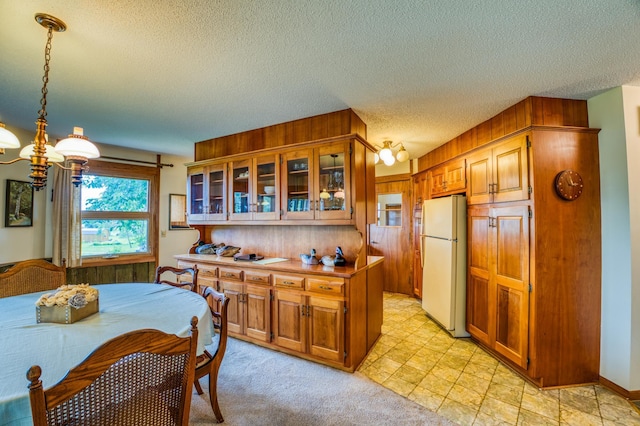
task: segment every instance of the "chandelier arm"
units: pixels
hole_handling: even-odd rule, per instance
[[[29,159],[19,157],[12,160],[5,162],[0,162],[0,165],[7,165],[15,163],[19,161],[24,160],[29,161]]]

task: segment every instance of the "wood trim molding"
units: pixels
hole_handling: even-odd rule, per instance
[[[599,381],[601,385],[629,400],[640,400],[640,390],[633,390],[629,391],[609,380],[601,376],[600,375]]]

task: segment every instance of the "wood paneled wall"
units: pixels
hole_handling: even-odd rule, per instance
[[[516,104],[453,139],[418,159],[418,172],[423,171],[500,138],[511,134],[530,126],[552,126],[588,128],[588,121],[587,102],[583,100],[575,100],[540,97],[529,97]]]
[[[207,140],[195,143],[194,161],[207,160],[229,155],[245,153],[270,148],[280,147],[293,144],[330,138],[339,136],[356,134],[366,140],[366,124],[350,109],[338,111],[283,123],[226,136]]]
[[[153,282],[155,276],[156,262],[147,262],[145,263],[137,263],[117,265],[96,266],[73,268],[67,268],[67,284],[76,284],[85,283],[92,284],[127,283],[137,282],[146,283]]]

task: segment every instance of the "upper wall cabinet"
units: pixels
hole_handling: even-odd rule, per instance
[[[229,223],[240,224],[320,224],[324,223],[340,225],[349,224],[360,224],[360,220],[366,215],[366,163],[365,146],[356,137],[334,141],[301,144],[296,148],[263,150],[254,155],[248,154],[217,159],[209,163],[191,165],[188,169],[189,222],[196,225]],[[354,207],[359,199],[363,216],[357,216]],[[358,172],[358,178],[353,179],[354,167]]]
[[[463,191],[466,186],[465,159],[461,158],[448,162],[442,166],[436,167],[430,171],[430,193],[431,197],[438,196],[445,194]]]
[[[258,220],[279,220],[279,195],[277,191],[279,180],[278,155],[270,155],[236,160],[228,162],[230,180],[229,189],[230,210],[229,221]]]
[[[227,199],[226,195],[227,179],[227,163],[190,168],[188,172],[187,183],[188,211],[188,219],[190,223],[222,220],[226,220],[227,212]]]
[[[326,144],[311,148],[286,152],[282,154],[282,176],[283,220],[322,220],[351,219],[350,145],[349,141]]]
[[[480,204],[524,200],[529,199],[528,164],[527,148],[529,135],[521,134],[495,145],[491,148],[485,149],[467,157],[467,179],[468,183],[467,194],[467,204]]]

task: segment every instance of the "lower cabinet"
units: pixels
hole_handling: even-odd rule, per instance
[[[331,361],[343,362],[344,358],[344,301],[314,296],[310,296],[284,289],[275,289],[274,294],[274,343],[279,346]]]
[[[379,276],[383,258],[372,257],[367,267],[356,270],[348,266],[338,271],[327,271],[323,265],[302,265],[298,262],[280,263],[278,269],[225,259],[190,254],[177,256],[179,267],[197,266],[199,287],[208,286],[213,287],[224,293],[229,300],[227,311],[229,336],[295,355],[313,361],[351,372],[357,368],[380,335],[382,322],[382,284]],[[370,278],[370,273],[376,277]]]
[[[220,280],[220,289],[230,300],[228,307],[228,331],[233,334],[242,335],[262,341],[270,342],[270,304],[271,292],[270,287]]]

